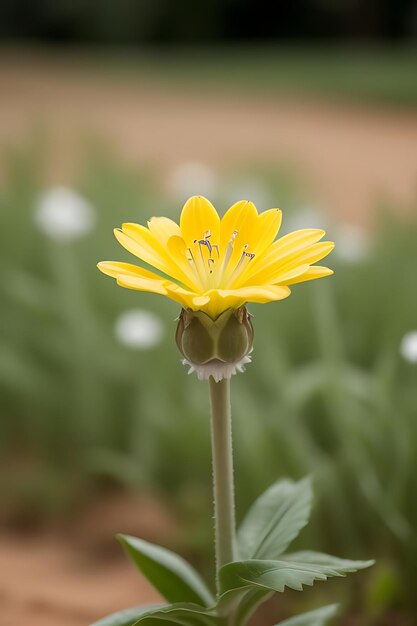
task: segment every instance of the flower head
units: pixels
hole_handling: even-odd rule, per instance
[[[248,302],[264,303],[284,299],[290,295],[290,285],[327,276],[333,273],[329,268],[313,265],[331,251],[335,245],[331,242],[320,242],[326,232],[318,229],[305,229],[296,231],[276,239],[281,222],[281,210],[272,208],[259,214],[251,201],[240,201],[231,206],[221,219],[209,200],[201,196],[193,196],[184,204],[179,225],[166,217],[154,217],[148,221],[148,227],[132,223],[123,224],[122,228],[114,231],[117,239],[126,249],[157,272],[124,262],[102,262],[97,265],[102,272],[115,278],[120,286],[135,290],[153,292],[166,296],[177,302],[185,309],[205,312],[213,321],[228,309],[236,310]]]

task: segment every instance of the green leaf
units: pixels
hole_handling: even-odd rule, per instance
[[[180,556],[166,549],[137,538],[125,535],[118,535],[118,538],[137,567],[158,591],[170,602],[189,602],[205,606],[214,605],[214,600],[210,592],[197,572]]]
[[[312,585],[317,580],[324,580],[332,576],[343,576],[347,573],[373,565],[373,561],[350,561],[318,553],[306,552],[300,552],[279,560],[249,560],[230,563],[222,567],[219,573],[219,577],[222,594],[227,594],[233,590],[244,589],[249,586],[272,591],[283,592],[286,587],[301,591],[304,585]]]
[[[143,614],[139,618],[134,624],[145,626],[171,626],[174,624],[178,626],[226,626],[226,619],[217,617],[214,608],[209,609],[190,603],[177,603],[151,610]]]
[[[233,622],[234,626],[244,626],[259,606],[273,595],[271,591],[248,584],[243,587],[226,591],[219,597],[216,607],[217,615],[222,618],[230,618],[230,615],[233,615]]]
[[[323,553],[312,551],[297,551],[299,552],[290,553],[283,555],[281,559],[293,563],[303,563],[335,570],[340,572],[340,575],[355,572],[359,570],[367,568],[373,565],[376,561],[372,560],[361,561],[344,559]]]
[[[271,559],[279,557],[307,523],[309,518],[312,500],[311,479],[305,479],[296,483],[288,480],[277,482],[265,491],[255,502],[244,519],[238,533],[238,545],[240,557],[244,559]]]
[[[142,605],[122,610],[117,612],[99,620],[89,626],[132,626],[137,623],[138,618],[149,611],[161,608],[164,605]]]
[[[338,605],[334,604],[311,611],[283,621],[275,626],[325,626],[327,620],[335,616],[338,611]]]
[[[248,589],[241,599],[236,610],[236,615],[234,623],[238,625],[247,623],[250,618],[255,612],[258,607],[269,598],[271,597],[271,592],[267,590],[254,588],[253,587]]]

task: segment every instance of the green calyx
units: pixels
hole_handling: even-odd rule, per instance
[[[225,363],[236,363],[248,355],[252,348],[253,337],[254,331],[247,308],[243,306],[236,310],[232,309],[225,310],[215,321],[202,311],[182,310],[178,320],[176,335],[176,341],[180,351],[187,361],[197,365],[203,365],[215,360]]]

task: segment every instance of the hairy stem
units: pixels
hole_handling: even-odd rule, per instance
[[[234,560],[236,552],[235,525],[234,485],[233,472],[232,437],[230,395],[230,379],[224,379],[217,384],[211,376],[209,380],[211,409],[212,454],[213,464],[213,481],[214,503],[216,569],[218,586],[218,572],[222,566]]]

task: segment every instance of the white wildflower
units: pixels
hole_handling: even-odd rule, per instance
[[[87,235],[93,228],[96,220],[96,216],[94,208],[88,201],[69,188],[63,187],[57,187],[44,192],[40,197],[35,210],[34,218],[38,226],[45,234],[54,239],[65,241],[76,239]]]
[[[163,325],[158,317],[152,312],[140,309],[131,309],[120,314],[115,323],[115,334],[120,343],[130,348],[147,350],[154,347],[160,343],[164,334]]]
[[[417,363],[417,330],[415,331],[411,331],[404,335],[401,341],[400,348],[400,353],[404,359],[411,363]]]

